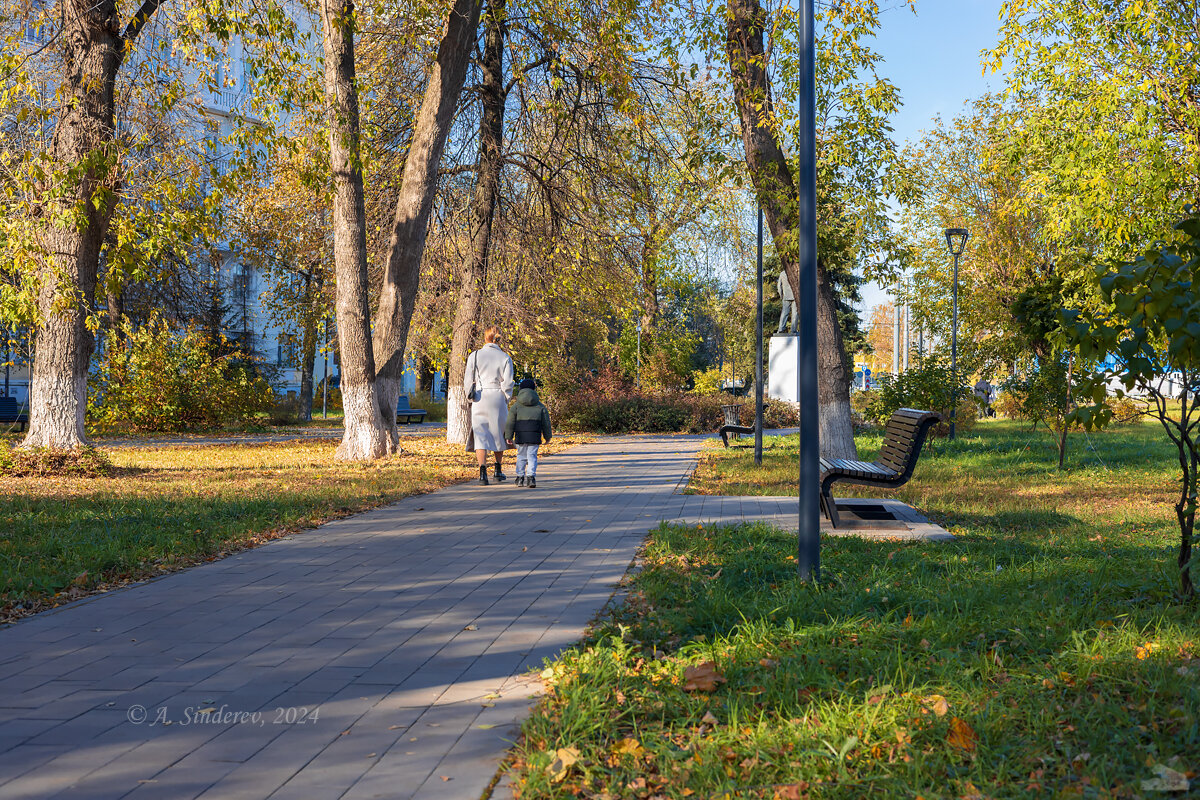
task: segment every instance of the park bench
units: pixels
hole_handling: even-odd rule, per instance
[[[421,423],[428,412],[424,410],[410,408],[409,397],[405,394],[401,394],[399,397],[396,410],[396,422],[406,424],[412,422]]]
[[[11,425],[16,424],[21,426],[20,430],[24,430],[28,423],[28,419],[27,414],[22,412],[20,407],[15,397],[0,397],[0,424],[6,424]]]
[[[746,434],[748,435],[756,432],[754,427],[743,426],[739,424],[739,413],[741,406],[739,403],[734,405],[723,405],[722,408],[724,415],[724,425],[720,427],[718,433],[725,447],[729,446],[728,436],[731,434],[737,435]]]
[[[934,412],[903,408],[893,413],[886,426],[883,444],[878,458],[873,462],[821,458],[820,500],[822,511],[836,529],[840,524],[836,503],[830,492],[832,485],[837,482],[878,487],[900,487],[910,479],[929,429],[942,420],[941,415]]]

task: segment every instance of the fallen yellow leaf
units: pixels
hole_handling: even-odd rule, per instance
[[[631,755],[636,757],[642,753],[643,749],[639,741],[635,738],[626,737],[622,739],[614,746],[612,751],[614,755],[626,754]]]
[[[718,684],[726,682],[726,678],[717,670],[714,662],[708,660],[698,665],[686,668],[684,672],[685,685],[683,687],[685,691],[696,691],[711,692],[715,690]]]
[[[572,766],[578,761],[579,751],[575,748],[560,748],[555,751],[554,758],[550,765],[546,768],[551,775],[551,779],[556,782],[561,781],[566,775]]]
[[[1146,791],[1177,792],[1187,791],[1190,787],[1190,783],[1186,775],[1161,764],[1155,764],[1152,769],[1156,777],[1141,781],[1141,790]]]
[[[923,704],[938,717],[943,717],[949,712],[949,706],[944,696],[937,694],[927,696],[921,700]]]
[[[947,743],[950,747],[968,752],[972,752],[976,749],[978,737],[975,731],[963,720],[957,717],[952,717],[950,723],[951,730],[947,737]]]
[[[1159,648],[1159,644],[1152,642],[1147,642],[1145,645],[1137,647],[1135,651],[1136,659],[1143,660],[1149,657],[1153,652]]]

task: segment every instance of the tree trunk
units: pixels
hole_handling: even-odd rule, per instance
[[[1180,570],[1180,588],[1182,596],[1189,599],[1195,596],[1195,587],[1191,576],[1192,542],[1194,534],[1197,496],[1197,482],[1195,448],[1190,436],[1186,436],[1188,454],[1181,454],[1181,461],[1186,461],[1182,484],[1183,488],[1180,501],[1176,506],[1177,519],[1180,528],[1181,538],[1177,563]]]
[[[86,406],[87,374],[95,340],[85,323],[94,303],[100,254],[116,198],[109,175],[112,166],[116,77],[126,51],[116,0],[63,0],[62,26],[63,71],[59,88],[64,96],[50,147],[56,172],[79,171],[62,177],[62,194],[53,201],[40,237],[44,252],[37,302],[39,318],[33,332],[35,346],[29,394],[29,430],[21,446],[71,449],[87,445],[84,429]]]
[[[299,417],[301,421],[308,422],[312,421],[312,413],[314,393],[314,375],[318,333],[316,320],[306,313],[301,343],[300,366],[301,376],[299,397],[300,401]]]
[[[644,343],[648,336],[652,338],[660,308],[658,296],[657,270],[659,249],[656,234],[650,233],[647,237],[642,249],[642,270],[641,281],[642,303],[641,324]]]
[[[821,457],[857,460],[857,452],[853,437],[852,410],[849,400],[851,374],[848,365],[833,287],[827,273],[818,262],[817,277],[818,301],[817,305],[819,438]],[[788,266],[789,279],[792,283],[794,296],[798,297],[798,278],[794,258]]]
[[[499,196],[502,157],[505,96],[503,59],[505,32],[505,0],[490,0],[487,15],[480,92],[482,108],[476,181],[471,211],[472,248],[470,257],[460,276],[459,296],[453,320],[447,412],[447,442],[465,444],[470,423],[470,411],[463,385],[466,360],[478,334],[494,215]]]
[[[771,126],[774,119],[763,44],[763,28],[766,16],[757,0],[729,0],[727,22],[727,53],[748,167],[770,231],[795,296],[799,297],[797,253],[798,215],[797,192],[786,157]],[[818,394],[821,456],[829,458],[856,459],[849,394],[850,378],[832,284],[822,264],[818,261]]]
[[[1177,445],[1181,474],[1181,496],[1175,507],[1180,533],[1180,546],[1177,562],[1180,572],[1180,591],[1183,599],[1194,599],[1196,592],[1191,573],[1191,565],[1197,505],[1198,475],[1197,444],[1193,437],[1191,415],[1196,409],[1196,396],[1188,391],[1195,383],[1194,376],[1185,368],[1182,373],[1183,389],[1180,396],[1178,438],[1170,433],[1167,420],[1160,418],[1160,422]]]
[[[326,98],[331,116],[329,137],[331,169],[334,178],[333,223],[336,290],[335,306],[341,369],[341,390],[345,432],[334,457],[340,460],[371,460],[387,454],[394,444],[384,425],[377,399],[368,300],[368,285],[363,182],[359,143],[360,122],[356,84],[353,38],[353,0],[321,0],[324,41]]]
[[[430,359],[424,355],[420,355],[418,359],[417,384],[418,390],[429,394],[431,399],[434,391],[435,371],[434,366]]]
[[[455,0],[435,63],[429,73],[427,86],[405,162],[380,294],[373,341],[379,359],[377,386],[380,411],[394,443],[398,439],[394,410],[400,393],[408,331],[419,286],[420,269],[442,153],[453,119],[476,38],[480,16],[481,0]]]

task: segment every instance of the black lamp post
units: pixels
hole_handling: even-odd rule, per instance
[[[817,372],[817,304],[816,142],[815,41],[814,0],[799,0],[798,126],[797,131],[798,168],[797,173],[798,205],[798,280],[795,312],[799,321],[798,398],[800,409],[798,543],[797,564],[799,576],[804,581],[819,582],[820,538],[819,481],[820,477]]]
[[[329,317],[325,316],[324,321],[324,346],[322,349],[324,361],[323,366],[322,397],[322,418],[327,420],[329,377],[328,369],[329,353],[329,327],[328,325]]]
[[[755,442],[754,459],[756,465],[762,465],[764,388],[763,384],[763,210],[759,203],[757,218],[757,246],[756,291],[757,301],[756,320],[755,407]]]
[[[951,368],[953,385],[952,390],[952,400],[951,417],[949,437],[952,441],[955,437],[955,425],[957,406],[957,393],[959,381],[956,369],[957,334],[958,300],[958,268],[959,260],[970,234],[966,228],[949,228],[944,231],[949,252],[954,256],[952,299],[952,339]]]

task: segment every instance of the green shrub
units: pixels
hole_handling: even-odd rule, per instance
[[[870,420],[870,410],[871,406],[877,399],[877,390],[857,390],[850,393],[850,403],[853,414],[859,422]]]
[[[274,392],[243,355],[235,353],[220,354],[203,334],[191,328],[180,331],[172,330],[163,319],[156,317],[140,329],[125,321],[110,341],[91,387],[89,405],[93,421],[104,427],[122,428],[138,432],[208,430],[223,423],[248,420],[264,412],[270,412],[275,404]]]
[[[657,433],[709,433],[717,431],[724,422],[723,406],[733,404],[742,405],[740,424],[753,425],[753,399],[735,399],[723,393],[705,394],[686,393],[681,391],[647,392],[639,391],[613,370],[605,370],[594,376],[588,375],[571,384],[548,388],[542,398],[549,408],[556,427],[564,430],[587,431],[612,434],[634,432]],[[795,427],[798,423],[798,410],[791,404],[769,400],[764,405],[764,426],[768,428]]]
[[[1106,403],[1112,414],[1111,424],[1138,425],[1142,422],[1147,412],[1146,406],[1127,397],[1119,397],[1111,396],[1106,399]]]
[[[433,399],[428,393],[419,391],[410,393],[410,407],[424,409],[427,413],[423,421],[430,422],[446,422],[446,401]]]
[[[277,397],[270,411],[270,421],[272,425],[294,425],[299,421],[301,404],[298,395],[286,395],[281,397]]]
[[[1016,420],[1025,419],[1024,412],[1024,405],[1026,401],[1026,395],[1017,388],[1005,385],[993,404],[993,408],[997,415]]]
[[[723,372],[719,369],[714,367],[704,370],[697,370],[693,372],[693,393],[700,395],[716,394],[720,392],[723,380]]]
[[[941,414],[946,421],[931,428],[931,436],[947,436],[949,431],[950,411],[954,404],[954,382],[950,368],[934,357],[927,357],[919,364],[895,376],[885,374],[878,380],[878,388],[872,392],[865,414],[866,418],[878,424],[885,424],[892,413],[901,408],[910,408],[935,411]],[[958,431],[968,431],[974,427],[978,416],[978,407],[969,387],[959,385],[957,392],[958,401],[955,422]]]

